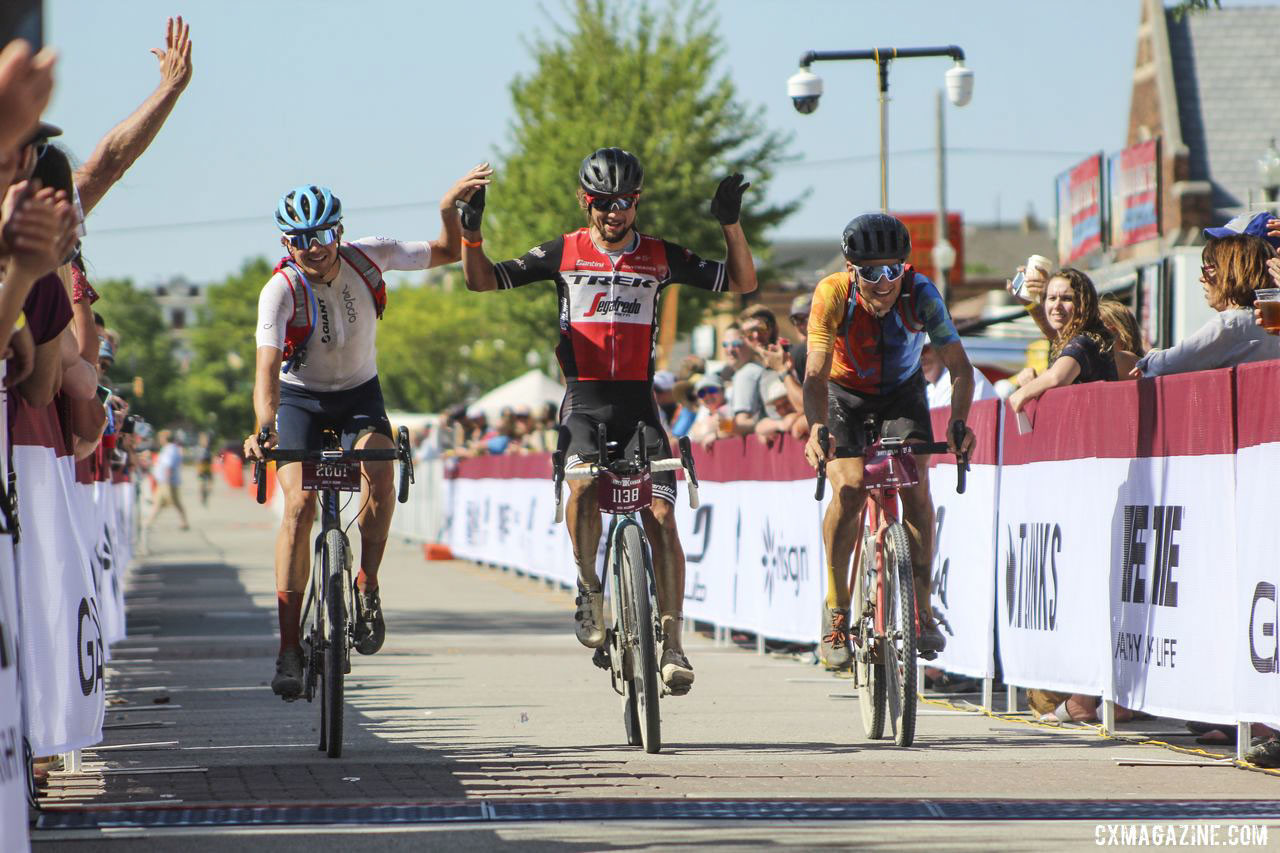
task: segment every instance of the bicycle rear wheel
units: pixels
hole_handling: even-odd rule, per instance
[[[910,747],[914,741],[917,699],[917,664],[916,659],[917,639],[915,593],[909,543],[904,525],[895,522],[886,530],[884,567],[889,603],[886,615],[885,667],[888,684],[888,702],[889,718],[896,745]]]
[[[644,546],[638,524],[626,524],[618,541],[623,593],[621,597],[625,646],[632,656],[632,680],[635,712],[645,752],[658,753],[661,748],[659,697],[654,614],[649,581],[650,573],[648,555]]]
[[[854,593],[854,607],[852,616],[860,630],[861,645],[854,648],[855,665],[857,669],[859,703],[865,737],[875,740],[882,739],[884,730],[886,698],[886,678],[884,664],[873,661],[873,645],[875,633],[875,622],[874,618],[877,580],[875,538],[864,527],[860,566]]]
[[[344,574],[346,542],[340,529],[331,529],[325,533],[323,569],[326,581],[325,606],[327,620],[324,655],[324,684],[322,696],[322,736],[327,742],[326,755],[331,758],[341,757],[343,743],[343,716],[344,678],[347,650],[347,627],[344,588]]]

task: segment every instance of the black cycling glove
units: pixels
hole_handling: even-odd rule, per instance
[[[740,173],[735,173],[724,178],[720,183],[711,202],[710,209],[712,215],[724,226],[735,224],[739,221],[742,197],[750,183],[744,181],[744,176]]]
[[[481,186],[472,196],[469,201],[458,200],[455,203],[460,212],[462,228],[469,231],[480,231],[482,215],[485,205],[485,187]]]

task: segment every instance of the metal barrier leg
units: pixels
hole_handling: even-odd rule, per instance
[[[1250,721],[1238,721],[1237,727],[1236,759],[1243,761],[1246,753],[1250,747],[1252,726]]]
[[[82,767],[80,750],[74,750],[63,754],[64,763],[64,767],[67,772],[74,773],[81,772]]]
[[[1013,713],[1018,711],[1018,687],[1014,685],[1010,684],[1006,686],[1006,713]]]
[[[990,677],[983,678],[982,693],[982,706],[984,710],[989,711],[993,710],[994,679]]]
[[[1116,727],[1115,702],[1110,699],[1104,699],[1103,703],[1102,726],[1104,733],[1111,734],[1116,731]]]
[[[756,653],[763,656],[766,652],[764,634],[757,633],[756,638]]]

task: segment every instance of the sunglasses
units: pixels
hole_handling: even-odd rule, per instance
[[[323,246],[328,246],[338,242],[338,226],[332,226],[327,228],[315,229],[287,234],[286,238],[289,245],[294,248],[305,251],[314,243]]]
[[[1202,265],[1201,267],[1202,277],[1207,278],[1205,279],[1212,278],[1216,273],[1217,267],[1214,265]]]
[[[726,341],[722,342],[722,347],[725,349],[737,349],[745,346],[745,342],[738,340],[734,340],[732,341]]]
[[[884,265],[864,266],[856,266],[859,276],[864,282],[873,283],[883,279],[893,280],[902,276],[905,266],[901,263]]]
[[[587,193],[586,197],[590,208],[603,212],[615,210],[623,211],[631,209],[638,201],[638,194],[611,196],[593,196]]]
[[[716,394],[722,393],[723,389],[719,387],[707,387],[709,388],[704,388],[696,392],[697,397],[701,398]]]

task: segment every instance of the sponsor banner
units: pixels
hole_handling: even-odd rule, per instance
[[[8,534],[0,536],[0,849],[7,851],[24,851],[29,849],[26,779],[27,771],[23,747],[22,709],[18,682],[18,620],[12,540]],[[4,446],[0,443],[0,455],[4,455]]]
[[[945,670],[977,677],[994,677],[994,617],[996,549],[996,514],[1000,474],[998,459],[1001,402],[993,400],[980,402],[971,409],[968,422],[978,439],[967,476],[966,492],[962,496],[956,493],[957,472],[952,456],[934,456],[930,475],[930,490],[935,507],[932,582],[932,605],[940,620],[948,643],[935,665]],[[934,438],[942,440],[949,426],[950,408],[932,409]]]
[[[46,755],[73,750],[100,742],[105,705],[103,680],[105,649],[99,606],[88,556],[76,523],[78,506],[70,490],[75,478],[71,457],[56,458],[51,447],[20,445],[13,447],[13,462],[20,484],[19,514],[22,533],[17,550],[17,567],[21,640],[20,657],[27,736],[36,755]],[[49,519],[65,519],[63,524],[50,523]]]
[[[92,556],[99,582],[98,589],[104,639],[108,648],[125,637],[125,619],[122,570],[126,564],[120,561],[124,551],[120,543],[120,535],[118,529],[117,488],[109,482],[99,481],[92,486],[92,500],[96,510],[97,525],[100,533]]]
[[[1276,523],[1276,475],[1280,466],[1280,361],[1243,365],[1236,369],[1236,414],[1239,449],[1236,456],[1236,577],[1232,618],[1219,624],[1231,637],[1227,667],[1234,675],[1234,703],[1237,719],[1264,722],[1280,728],[1280,562],[1273,533]]]
[[[935,282],[939,279],[931,251],[937,242],[937,213],[896,213],[893,215],[905,224],[911,236],[911,253],[907,260],[914,269]],[[947,271],[947,281],[950,286],[963,285],[965,260],[964,245],[964,229],[962,215],[956,211],[947,214],[946,236],[955,251],[955,262]]]
[[[1056,194],[1059,262],[1065,265],[1103,247],[1102,208],[1103,195],[1102,182],[1102,154],[1095,154],[1056,177]]]
[[[1160,146],[1157,138],[1127,148],[1108,158],[1109,193],[1111,229],[1110,244],[1113,248],[1125,247],[1158,237],[1161,233],[1160,204],[1161,183],[1160,176]]]

